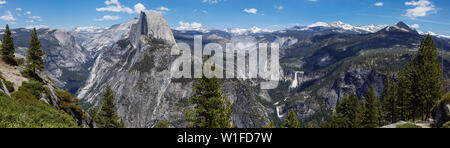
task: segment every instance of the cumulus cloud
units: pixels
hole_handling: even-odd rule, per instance
[[[430,1],[426,0],[422,0],[414,1],[414,0],[409,2],[405,2],[406,7],[407,6],[411,6],[415,8],[407,9],[407,10],[406,14],[403,16],[411,17],[409,18],[414,19],[418,17],[422,17],[426,16],[431,13],[435,13],[436,12],[436,8]]]
[[[317,2],[319,0],[309,0],[307,1],[313,2]]]
[[[104,21],[113,20],[117,20],[121,18],[122,17],[116,16],[106,15],[101,18],[95,19],[95,21]]]
[[[181,21],[179,22],[180,26],[175,28],[178,30],[203,30],[203,28],[202,24],[195,22],[190,23]]]
[[[373,4],[376,6],[380,6],[378,7],[384,6],[384,3],[382,2],[378,2]]]
[[[0,5],[6,4],[8,2],[5,0],[1,0],[0,3]]]
[[[253,14],[257,14],[258,12],[258,10],[254,8],[246,9],[248,8],[245,9],[242,11],[248,13]]]
[[[106,0],[105,3],[107,5],[106,7],[96,8],[96,11],[100,11],[117,12],[126,12],[130,14],[134,13],[135,11],[128,7],[122,6],[118,0]]]
[[[146,10],[146,7],[141,3],[139,3],[135,5],[134,8],[135,12],[138,13],[139,13]]]
[[[135,13],[139,13],[146,10],[146,6],[141,3],[136,3],[138,4],[134,5],[134,9],[128,7],[123,5],[118,1],[120,0],[107,0],[104,2],[106,5],[105,7],[97,8],[96,7],[96,11],[115,12],[125,12],[131,14]]]
[[[22,8],[17,8],[14,10],[18,11],[22,11]]]
[[[16,19],[12,14],[10,11],[6,11],[4,15],[0,16],[0,20],[7,21],[15,21]]]

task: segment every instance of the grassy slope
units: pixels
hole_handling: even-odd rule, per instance
[[[78,126],[72,117],[67,114],[37,100],[31,99],[15,99],[5,96],[0,96],[0,128],[77,128]]]

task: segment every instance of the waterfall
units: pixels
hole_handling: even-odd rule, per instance
[[[298,77],[298,75],[299,73],[303,75],[305,73],[301,71],[296,71],[298,72],[295,72],[294,80],[291,85],[290,88],[297,88],[299,84]]]

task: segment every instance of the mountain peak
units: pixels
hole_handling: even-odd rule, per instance
[[[131,36],[134,37],[134,41],[138,41],[140,37],[140,35],[146,35],[154,38],[166,40],[169,43],[175,44],[175,40],[171,29],[170,26],[161,13],[161,12],[150,10],[148,11],[142,11],[139,20],[137,24],[132,26]]]
[[[341,21],[337,21],[333,22],[333,25],[343,25],[345,24]]]
[[[402,28],[408,30],[413,30],[408,26],[410,25],[408,25],[402,21],[398,22],[395,26],[398,26],[396,27]]]
[[[382,31],[391,32],[406,32],[415,34],[419,34],[418,33],[415,29],[413,29],[407,24],[402,21],[398,22],[397,24],[389,26],[382,30]]]

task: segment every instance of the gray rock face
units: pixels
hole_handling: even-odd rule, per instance
[[[151,127],[159,119],[177,118],[183,115],[179,106],[183,107],[187,105],[187,100],[183,100],[191,90],[178,84],[171,84],[171,77],[169,69],[175,58],[170,55],[171,48],[175,43],[169,26],[160,13],[150,11],[141,13],[141,17],[137,24],[132,25],[129,38],[118,41],[112,48],[104,50],[97,59],[94,65],[86,86],[80,92],[78,97],[83,99],[90,103],[95,104],[99,103],[101,94],[104,90],[107,84],[115,91],[115,96],[118,102],[118,112],[123,118],[127,127]],[[168,120],[173,123],[178,121]]]
[[[193,80],[172,80],[170,71],[169,70],[176,58],[170,55],[171,49],[175,42],[171,29],[160,13],[153,11],[141,12],[141,17],[137,23],[131,27],[129,38],[118,41],[112,48],[104,50],[97,59],[85,87],[79,93],[78,97],[92,104],[99,105],[100,97],[107,85],[111,86],[115,93],[115,97],[118,103],[118,112],[123,118],[127,127],[152,127],[158,120],[166,120],[174,127],[186,127],[184,110],[189,107],[189,102],[188,98],[192,95],[192,86]],[[256,96],[250,96],[247,91],[243,91],[236,89],[239,85],[238,81],[230,81],[224,81],[224,90],[227,97],[231,102],[235,103],[235,108],[234,121],[237,127],[260,127],[268,123],[266,110],[260,103],[256,101]]]
[[[108,28],[100,27],[78,27],[70,31],[75,37],[77,42],[84,48],[88,51],[89,51],[93,52],[91,56],[96,56],[95,54],[97,53],[104,48],[110,48],[118,41],[127,37],[128,36],[132,25],[137,23],[138,19],[132,19],[122,24],[114,25]]]
[[[435,121],[436,126],[438,127],[442,127],[444,123],[449,122],[450,120],[450,103],[449,103],[445,101],[441,101],[436,107],[433,112],[433,117]]]
[[[376,95],[380,97],[384,92],[384,81],[386,76],[368,68],[350,68],[347,72],[340,74],[340,76],[334,83],[331,87],[327,87],[320,89],[318,95],[326,100],[327,106],[334,108],[339,100],[346,96],[350,95],[352,93],[356,93],[359,98],[363,98],[366,93],[369,89],[372,84],[376,90]]]
[[[45,71],[48,75],[55,83],[59,88],[69,89],[70,90],[75,89],[75,93],[78,86],[71,86],[74,85],[78,85],[84,81],[83,73],[87,73],[87,67],[89,67],[89,62],[93,59],[89,55],[90,53],[83,48],[76,40],[76,39],[70,32],[58,29],[41,28],[37,30],[41,44],[41,48],[45,53],[44,57],[43,57],[45,65]],[[30,35],[33,29],[20,28],[12,30],[14,39],[14,43],[16,47],[16,53],[25,57],[29,46]]]

